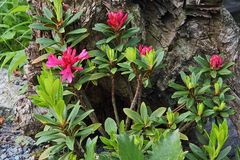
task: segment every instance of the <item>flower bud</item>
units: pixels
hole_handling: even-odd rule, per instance
[[[110,61],[114,61],[115,58],[115,54],[114,50],[109,47],[107,47],[107,57],[108,57]]]
[[[221,68],[223,63],[222,57],[219,55],[212,55],[210,59],[210,67],[215,70],[217,70]]]
[[[214,85],[215,92],[214,90],[216,96],[217,95],[218,95],[220,91],[220,86],[219,82],[216,82]]]
[[[221,102],[220,106],[215,106],[213,109],[216,111],[222,111],[225,107],[225,102]]]
[[[188,89],[192,89],[193,88],[193,84],[191,82],[191,78],[188,76],[186,76],[184,80],[185,83]]]
[[[203,103],[199,103],[197,106],[197,112],[198,116],[201,116],[203,112],[205,107]]]
[[[68,4],[64,3],[63,4],[63,10],[66,12],[70,7]]]
[[[114,12],[110,12],[107,14],[108,18],[107,22],[109,26],[111,26],[112,29],[116,32],[118,32],[123,26],[128,17],[128,13],[125,13],[125,15],[121,9],[120,11]]]
[[[167,114],[167,118],[169,126],[170,125],[172,125],[174,121],[174,113],[172,111],[168,111]]]
[[[221,102],[220,107],[219,105],[219,110],[222,111],[225,107],[225,102]]]
[[[141,57],[142,56],[146,56],[146,54],[147,54],[152,50],[154,49],[150,46],[145,46],[147,45],[143,46],[142,44],[139,44],[138,49]]]

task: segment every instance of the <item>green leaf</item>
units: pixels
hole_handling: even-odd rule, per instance
[[[99,45],[105,44],[106,43],[106,39],[103,39],[96,42],[97,47]]]
[[[16,32],[14,31],[8,31],[4,33],[0,36],[0,38],[5,40],[9,40],[13,39],[13,38],[16,34]]]
[[[27,57],[24,51],[20,51],[16,52],[16,53],[9,65],[8,70],[8,75],[11,75],[15,69],[16,70],[18,68],[19,68],[24,65],[27,61]]]
[[[227,69],[226,69],[222,69],[218,71],[218,74],[221,75],[229,75],[233,73],[229,70]]]
[[[102,73],[95,73],[81,77],[79,81],[75,84],[75,87],[79,87],[78,86],[83,84],[89,81],[92,81],[97,80],[104,77],[108,76],[108,74]]]
[[[57,17],[57,21],[60,22],[62,19],[62,12],[63,8],[62,10],[62,4],[63,0],[53,0],[54,7],[54,11],[55,11]]]
[[[114,36],[110,36],[110,37],[106,39],[105,43],[109,43],[110,42],[114,39],[117,38],[117,35],[112,35]]]
[[[204,58],[200,56],[196,56],[195,58],[194,56],[194,60],[200,65],[202,66],[200,67],[208,67],[209,65],[208,61],[204,59]]]
[[[134,121],[140,123],[142,123],[143,122],[140,115],[136,112],[128,108],[124,108],[123,110],[126,115]]]
[[[48,59],[49,54],[44,54],[40,56],[32,61],[32,64],[35,64],[43,61],[44,60]]]
[[[203,150],[196,145],[191,143],[189,144],[191,145],[189,145],[192,152],[201,158],[208,160],[206,159],[208,159],[206,155]]]
[[[61,101],[60,99],[55,107],[54,105],[54,110],[58,116],[60,122],[64,121],[63,120],[63,116],[65,105],[64,101],[61,99]]]
[[[62,151],[64,148],[65,150],[66,144],[65,143],[62,143],[54,145],[50,153],[51,156]]]
[[[147,108],[145,103],[143,101],[140,107],[140,113],[141,117],[144,121],[144,123],[146,119],[147,121],[148,116],[149,118]]]
[[[214,70],[215,71],[211,71],[210,74],[212,78],[216,78],[217,74],[218,73]]]
[[[75,150],[74,149],[74,138],[72,137],[67,136],[66,139],[66,144],[71,151]]]
[[[179,91],[175,92],[172,96],[172,98],[176,98],[188,95],[189,93],[189,91]]]
[[[152,113],[150,117],[153,118],[158,118],[162,117],[162,115],[166,112],[166,108],[162,107],[159,108]]]
[[[12,14],[18,12],[28,12],[26,11],[30,8],[29,7],[28,5],[20,5],[14,8],[9,12]]]
[[[115,74],[117,72],[117,68],[112,68],[111,71],[112,74]]]
[[[96,23],[93,29],[93,30],[98,31],[103,33],[108,32],[110,31],[107,31],[111,28],[107,25],[103,23],[97,23],[97,25]]]
[[[50,155],[51,150],[55,147],[53,146],[50,147],[45,150],[43,151],[45,152],[42,152],[39,158],[39,160],[43,160],[47,159]]]
[[[5,56],[4,60],[1,65],[1,69],[13,58],[16,54],[16,52],[4,52],[6,53],[1,53],[3,57]]]
[[[31,28],[41,30],[53,30],[53,28],[47,27],[40,23],[33,23],[28,26]]]
[[[156,56],[157,56],[154,61],[155,67],[158,67],[161,63],[163,59],[164,55],[164,50],[162,49],[160,49],[156,51]]]
[[[111,135],[111,133],[117,133],[117,126],[115,121],[111,118],[107,118],[105,121],[104,125],[105,131],[109,134],[107,135]]]
[[[148,65],[147,65],[143,62],[140,60],[136,59],[134,62],[135,64],[139,66],[144,68],[145,69],[149,68],[148,67]]]
[[[227,156],[231,150],[231,146],[229,146],[227,147],[221,151],[219,155],[216,160],[222,160],[227,157]]]
[[[68,117],[67,121],[70,122],[71,125],[71,122],[75,119],[78,114],[80,107],[78,103],[77,103],[72,110]],[[70,125],[69,124],[69,126],[70,126]]]
[[[179,134],[178,130],[174,131],[174,132],[169,134],[165,137],[164,138],[162,137],[158,143],[153,145],[151,155],[149,159],[150,160],[183,160],[184,158],[184,154],[185,154],[182,149],[180,138],[180,134]]]
[[[51,39],[47,38],[37,38],[36,41],[38,43],[41,45],[40,50],[44,49],[45,48],[49,47],[55,44],[57,44],[57,42]]]
[[[185,120],[183,119],[185,119],[192,113],[189,111],[186,112],[181,114],[176,118],[175,122],[176,124],[181,122]]]
[[[74,127],[78,124],[81,124],[82,123],[82,119],[83,120],[88,116],[95,110],[92,109],[90,110],[89,110],[85,112],[79,116],[75,119],[71,119],[69,126],[70,127]]]
[[[55,22],[47,18],[39,16],[34,16],[34,18],[35,18],[43,23],[51,24],[52,25],[56,25]]]
[[[95,150],[98,137],[96,137],[92,140],[89,138],[86,143],[86,151],[85,160],[92,160],[96,159],[95,154]]]
[[[188,160],[200,160],[193,155],[195,154],[190,153],[189,154],[188,152],[186,156]]]
[[[211,86],[212,85],[205,85],[207,86],[203,86],[198,92],[198,94],[202,94],[206,92]]]
[[[126,45],[128,46],[126,47],[133,47],[137,46],[137,45],[140,41],[140,39],[136,37],[134,37],[130,39]]]
[[[79,28],[81,29],[77,29],[72,31],[66,34],[68,35],[79,34],[87,32],[87,29],[85,28]]]
[[[50,21],[52,19],[53,15],[51,11],[46,7],[43,7],[43,15],[46,16]]]
[[[208,109],[204,111],[203,116],[204,117],[209,117],[209,116],[214,114],[215,113],[214,110],[210,109]]]
[[[38,145],[42,143],[44,143],[50,141],[57,140],[55,139],[65,138],[65,135],[61,133],[58,133],[58,134],[43,136],[42,136],[37,140],[36,144]]]
[[[38,114],[34,114],[34,116],[37,120],[46,125],[48,124],[52,125],[56,125],[56,122],[55,122],[51,119],[43,115]]]
[[[129,28],[121,37],[122,39],[126,39],[132,36],[141,30],[137,27],[132,27],[134,28]]]
[[[71,24],[77,20],[78,19],[79,19],[82,14],[82,11],[81,11],[77,13],[66,23],[65,27]]]
[[[94,133],[101,125],[100,123],[93,123],[95,124],[91,124],[91,125],[84,128],[75,135],[77,136],[85,136],[85,137],[89,135]]]
[[[71,95],[78,96],[76,94],[68,90],[64,90],[63,92],[63,96]]]
[[[240,148],[238,147],[235,152],[235,156],[236,160],[240,160]]]
[[[89,36],[89,33],[88,33],[81,35],[81,36],[76,38],[71,45],[73,48],[75,46],[83,40]]]
[[[169,87],[176,89],[174,90],[179,90],[184,91],[188,89],[184,86],[173,82],[170,82],[169,85]]]
[[[124,134],[125,135],[121,135],[118,137],[119,153],[120,160],[144,160],[144,156],[143,154],[134,143],[129,137],[128,135]]]
[[[42,136],[46,136],[59,133],[59,130],[49,130],[45,131],[42,131],[36,134],[35,137],[36,138],[38,138]]]

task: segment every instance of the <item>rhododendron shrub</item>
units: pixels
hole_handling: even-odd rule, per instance
[[[235,98],[230,94],[230,89],[224,80],[233,74],[229,69],[234,63],[228,63],[224,61],[221,55],[215,55],[211,56],[206,56],[206,58],[199,56],[194,58],[199,66],[191,67],[189,70],[190,74],[188,75],[183,72],[180,73],[183,83],[184,84],[178,84],[171,82],[169,86],[177,90],[171,97],[178,99],[179,109],[184,108],[190,111],[191,113],[188,119],[195,121],[200,129],[204,128],[204,126],[209,119],[214,120],[219,123],[234,113],[230,106],[229,107],[229,102]]]
[[[134,35],[139,34],[140,29],[137,27],[132,27],[128,28],[133,17],[131,14],[125,13],[122,10],[118,11],[111,11],[107,13],[107,24],[103,23],[96,23],[93,29],[104,34],[104,39],[99,40],[96,44],[98,45],[105,44],[109,44],[112,48],[117,50],[121,52],[122,51],[127,47],[131,47],[137,45],[137,44],[140,40]]]
[[[183,160],[185,156],[198,158],[198,153],[204,152],[203,156],[212,159],[225,158],[230,148],[223,149],[228,130],[225,118],[234,113],[229,104],[234,97],[230,94],[228,86],[225,81],[232,73],[229,69],[234,64],[226,62],[222,55],[217,55],[202,57],[195,57],[197,65],[189,68],[189,71],[181,72],[180,76],[182,80],[181,84],[171,82],[169,86],[177,90],[171,97],[177,99],[178,107],[160,107],[151,112],[151,106],[147,106],[141,99],[144,87],[151,87],[151,79],[154,72],[163,69],[164,49],[152,46],[147,42],[142,41],[138,38],[141,33],[139,28],[130,23],[134,17],[129,13],[123,10],[110,11],[106,14],[105,22],[95,24],[93,30],[98,31],[102,37],[96,44],[95,50],[82,49],[82,51],[72,48],[88,35],[85,28],[81,28],[65,33],[65,28],[81,16],[79,11],[74,16],[65,3],[64,9],[60,1],[53,1],[54,10],[45,10],[46,14],[55,11],[50,17],[37,18],[41,21],[48,19],[46,23],[35,23],[31,26],[36,29],[53,31],[55,35],[53,39],[40,38],[36,41],[40,43],[42,49],[46,49],[46,53],[36,60],[46,60],[46,68],[43,64],[42,73],[38,77],[39,83],[36,87],[36,95],[32,96],[32,102],[36,105],[47,109],[49,113],[42,115],[36,113],[35,118],[45,125],[44,131],[36,135],[37,144],[48,143],[49,147],[42,153],[40,159],[50,158],[59,159],[90,159],[131,159],[145,160],[164,159]],[[110,81],[111,93],[108,99],[113,103],[108,109],[114,113],[114,119],[107,117],[103,128],[99,122],[97,114],[93,112],[94,107],[85,92],[89,85],[95,85],[103,77]],[[118,100],[115,91],[120,87],[116,83],[120,77],[128,80],[125,84],[128,89],[130,106],[122,109],[126,116],[120,117],[118,112],[123,106],[117,106]],[[210,144],[203,144],[205,149],[201,150],[190,143],[191,155],[183,151],[190,149],[182,147],[181,141],[192,141],[187,137],[185,129],[190,126],[196,130],[197,135],[204,135],[198,139],[204,139]],[[206,122],[216,122],[209,136],[204,129]],[[97,142],[104,145],[107,152],[95,153],[95,149]],[[97,129],[102,136],[98,142],[98,137],[87,139],[90,134],[98,134]],[[53,19],[57,21],[59,26],[53,25],[49,28],[47,23],[52,23]],[[88,116],[93,123],[89,125],[83,121]],[[217,148],[210,142],[221,144]],[[86,48],[82,45],[75,48]],[[67,14],[69,19],[65,20]]]

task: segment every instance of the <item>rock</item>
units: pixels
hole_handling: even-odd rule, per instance
[[[20,96],[19,95],[19,89],[21,88],[20,84],[24,83],[23,80],[22,81],[20,77],[15,77],[11,80],[8,79],[7,69],[1,69],[0,72],[0,109],[0,116],[4,116],[6,119],[10,114],[11,112],[14,107],[14,105],[18,100]],[[17,85],[16,83],[17,81]]]
[[[0,130],[0,160],[33,160],[35,159],[33,155],[40,149],[40,147],[35,145],[35,141],[30,137],[23,135],[23,131],[17,129],[17,126],[12,123],[10,124],[4,124]]]
[[[25,135],[31,136],[29,135],[34,135],[39,131],[42,129],[42,124],[34,119],[33,114],[36,113],[40,114],[45,113],[46,113],[45,109],[40,108],[33,105],[29,99],[25,96],[22,96],[21,99],[19,99],[15,105],[13,112],[15,116],[15,120],[19,125],[20,128],[24,131]]]

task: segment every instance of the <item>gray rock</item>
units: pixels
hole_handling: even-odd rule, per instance
[[[7,156],[6,154],[2,154],[0,157],[1,160],[5,159]]]
[[[1,69],[3,70],[0,70],[0,106],[0,116],[5,116],[9,115],[15,104],[19,98],[19,93],[20,85],[16,85],[16,82],[20,83],[18,84],[22,83],[20,78],[15,77],[14,80],[9,80],[8,77],[7,70],[5,69]]]

